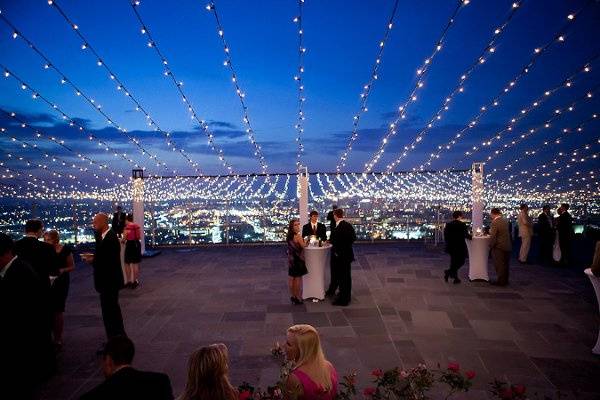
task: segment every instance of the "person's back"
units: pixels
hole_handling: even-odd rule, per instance
[[[24,261],[28,263],[44,282],[42,283],[49,285],[49,275],[57,275],[57,269],[58,258],[53,247],[47,243],[41,242],[36,238],[31,236],[27,236],[15,242],[15,254],[19,256]]]
[[[81,396],[81,400],[98,400],[102,399],[119,400],[133,399],[154,400],[173,400],[173,395],[169,377],[162,373],[141,371],[134,369],[131,365],[135,352],[134,343],[124,335],[118,335],[109,339],[103,351],[102,367],[106,380],[95,388]]]
[[[512,248],[509,228],[508,225],[508,221],[502,217],[497,217],[492,223],[490,231],[491,241],[491,247],[508,252],[510,252]]]
[[[321,385],[315,382],[315,377],[318,373],[317,369],[310,366],[302,367],[296,369],[292,371],[292,375],[297,379],[301,387],[301,392],[298,397],[298,400],[332,400],[336,398],[337,393],[338,377],[337,372],[331,363],[326,362],[330,372],[331,386],[328,390]]]
[[[466,224],[458,219],[454,219],[446,224],[444,231],[444,238],[446,246],[446,252],[450,253],[453,252],[463,253],[467,254],[467,249],[465,239],[469,236]]]
[[[156,372],[140,371],[128,366],[118,370],[104,382],[81,397],[81,400],[112,399],[118,400],[123,399],[166,400],[172,400],[173,396],[169,377],[165,374]]]

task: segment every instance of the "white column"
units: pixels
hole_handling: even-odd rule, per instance
[[[472,229],[474,233],[478,230],[482,230],[483,228],[484,195],[484,173],[483,171],[484,163],[473,163],[472,168]]]
[[[301,226],[302,226],[308,223],[308,173],[307,168],[303,168],[303,169],[299,171],[298,178],[298,187],[299,209],[299,219]]]
[[[142,228],[140,229],[141,239],[141,250],[142,256],[145,252],[145,247],[144,224],[144,183],[142,175],[136,175],[135,169],[132,182],[133,186],[133,200],[132,204],[134,223],[138,224]]]

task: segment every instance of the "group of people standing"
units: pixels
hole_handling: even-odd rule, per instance
[[[308,273],[305,261],[304,250],[309,244],[310,237],[315,236],[319,241],[331,244],[330,273],[330,283],[325,295],[334,299],[331,304],[339,306],[348,306],[351,301],[352,280],[351,275],[351,264],[355,259],[352,245],[356,240],[356,234],[353,226],[344,219],[344,211],[334,205],[327,218],[330,222],[331,233],[328,240],[326,233],[326,226],[318,220],[319,214],[314,210],[310,212],[310,221],[301,228],[299,219],[293,219],[289,222],[286,240],[288,248],[288,282],[290,293],[290,299],[293,304],[302,304],[302,277]]]
[[[62,349],[63,341],[64,310],[70,282],[69,274],[75,267],[71,248],[60,243],[58,232],[53,230],[44,232],[41,220],[33,219],[25,223],[25,237],[15,242],[6,234],[0,232],[0,296],[2,328],[0,330],[0,357],[1,361],[0,374],[3,382],[0,388],[0,393],[20,393],[20,398],[32,398],[37,386],[55,373],[56,363],[56,353]]]
[[[550,206],[544,206],[542,212],[538,217],[537,229],[539,238],[539,260],[542,265],[557,265],[568,266],[571,261],[571,248],[574,235],[572,218],[569,212],[569,204],[563,203],[558,209],[558,217],[553,218],[550,211]],[[503,217],[501,210],[493,207],[490,212],[489,247],[492,260],[496,273],[497,279],[490,283],[494,285],[505,286],[509,284],[509,267],[512,248],[511,230],[509,221]],[[460,211],[454,211],[453,220],[447,223],[444,230],[445,250],[450,256],[450,267],[444,271],[444,278],[446,282],[452,277],[454,283],[460,283],[458,276],[458,269],[463,266],[468,255],[467,245],[465,239],[471,240],[473,236],[469,233],[466,223],[462,221],[464,214]],[[527,204],[521,204],[519,213],[517,218],[518,232],[521,242],[518,258],[519,263],[529,263],[528,259],[534,230],[533,220],[529,215],[529,208]]]

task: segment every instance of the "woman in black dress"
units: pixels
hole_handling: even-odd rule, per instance
[[[70,274],[75,268],[72,250],[69,246],[60,244],[59,233],[55,230],[50,230],[44,234],[44,241],[54,246],[59,262],[58,276],[56,276],[52,282],[51,289],[51,304],[53,315],[53,336],[54,342],[57,348],[62,348],[63,340],[64,315],[66,300],[68,293],[70,282]]]
[[[296,219],[292,219],[289,223],[286,241],[287,243],[288,267],[288,276],[289,274],[288,284],[291,296],[290,299],[293,304],[302,304],[302,276],[308,273],[305,263],[304,256],[304,248],[306,247],[306,243],[302,238],[300,232],[300,222]]]

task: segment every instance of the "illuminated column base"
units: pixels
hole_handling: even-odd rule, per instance
[[[484,173],[483,171],[484,163],[473,163],[472,168],[472,229],[474,233],[482,231],[483,227],[484,196]]]
[[[299,209],[299,219],[301,226],[302,226],[308,223],[308,173],[307,168],[303,168],[298,175],[298,187]]]
[[[140,237],[141,245],[141,252],[143,256],[145,253],[145,246],[144,223],[144,191],[143,170],[133,170],[133,178],[132,182],[133,186],[133,199],[132,204],[134,223],[138,224],[142,228],[140,229],[141,239]]]

